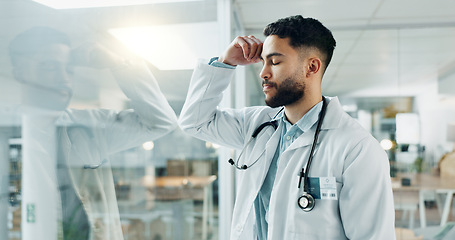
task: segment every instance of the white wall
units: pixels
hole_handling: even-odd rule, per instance
[[[415,111],[420,115],[421,125],[421,142],[426,148],[426,152],[425,159],[428,161],[437,163],[444,152],[451,151],[452,143],[447,142],[446,131],[447,133],[447,124],[450,122],[455,122],[455,100],[454,102],[455,96],[439,95],[437,81],[427,86],[421,94],[417,95],[414,101]]]
[[[440,94],[446,94],[455,95],[455,66],[454,69],[439,77],[438,82],[439,83],[438,90]]]

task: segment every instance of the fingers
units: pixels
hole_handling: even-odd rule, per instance
[[[92,55],[95,48],[95,43],[89,42],[87,42],[75,48],[71,51],[71,62],[73,65],[80,66],[86,66],[90,64],[91,62]]]
[[[250,36],[237,37],[236,40],[237,44],[242,48],[244,58],[249,61],[259,61],[259,58],[261,54],[263,45],[262,41],[250,35]]]
[[[101,69],[104,68],[115,67],[120,58],[101,45],[97,43],[88,42],[88,43],[83,44],[72,51],[72,64],[78,66],[97,68]]]
[[[233,66],[242,65],[247,65],[259,62],[263,47],[263,42],[253,36],[237,36],[229,46],[225,52],[219,57],[219,61]]]
[[[258,60],[262,52],[262,49],[263,45],[262,41],[250,35],[251,36],[248,36],[247,40],[249,43],[251,47],[250,52],[248,58],[248,60],[253,61]]]
[[[88,62],[87,61],[88,57],[87,56],[85,49],[80,48],[82,47],[77,47],[79,48],[76,48],[71,51],[71,56],[70,54],[71,60],[71,64],[74,65],[78,66],[79,65],[83,65],[82,63]]]

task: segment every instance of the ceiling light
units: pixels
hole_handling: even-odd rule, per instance
[[[149,141],[144,143],[143,144],[142,146],[144,150],[149,150],[147,151],[153,150],[154,146],[154,145],[153,141]]]
[[[148,61],[161,70],[176,70],[191,69],[195,67],[198,58],[208,58],[216,56],[218,53],[218,30],[216,22],[204,22],[198,23],[167,25],[140,27],[110,29],[109,32],[126,46],[130,50]]]
[[[119,6],[138,5],[151,4],[164,3],[183,2],[198,1],[202,0],[32,0],[43,5],[56,9],[62,9],[85,8],[104,7]]]
[[[392,141],[388,139],[383,139],[380,143],[381,147],[385,150],[387,150],[387,151],[392,149],[393,145],[394,145]]]

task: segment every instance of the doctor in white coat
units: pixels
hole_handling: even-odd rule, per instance
[[[322,77],[330,61],[336,44],[331,32],[315,19],[292,16],[269,24],[264,31],[266,38],[264,43],[253,36],[237,37],[219,58],[199,62],[193,74],[187,98],[179,120],[180,127],[190,134],[201,139],[237,149],[242,149],[239,159],[229,161],[238,169],[239,184],[234,208],[230,239],[374,239],[383,240],[395,239],[393,198],[387,156],[376,140],[343,110],[337,98],[322,97],[321,88]],[[249,65],[260,61],[264,64],[260,75],[267,105],[240,109],[221,109],[217,107],[222,98],[222,93],[228,86],[236,65]],[[270,122],[253,139],[252,134],[261,124]],[[314,145],[313,158],[309,164],[309,155]]]
[[[23,174],[28,176],[27,188],[24,192],[30,196],[22,204],[38,202],[37,209],[44,209],[40,203],[54,201],[56,196],[61,203],[49,207],[43,215],[52,215],[57,208],[61,207],[61,234],[64,239],[91,240],[123,240],[113,176],[109,161],[112,154],[138,146],[147,141],[154,140],[171,132],[177,127],[177,117],[161,91],[155,78],[142,60],[119,55],[96,43],[87,43],[72,50],[68,35],[54,29],[46,27],[34,27],[18,35],[10,44],[9,48],[15,79],[22,84],[24,111],[23,116],[26,120],[27,129],[31,129],[25,137],[29,143],[24,149],[31,154],[24,164],[30,171]],[[129,101],[131,108],[119,111],[108,109],[67,109],[73,93],[73,79],[70,75],[73,67],[82,67],[96,69],[109,72]],[[30,229],[37,229],[36,232],[25,232],[29,236],[23,239],[52,239],[45,235],[49,225],[56,224],[51,217],[46,223],[43,216],[39,215],[36,222],[23,222],[22,227],[30,225]],[[58,196],[33,193],[34,189],[41,192],[45,187],[58,192]],[[42,228],[34,228],[39,223]]]

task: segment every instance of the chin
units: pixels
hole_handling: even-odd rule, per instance
[[[270,92],[269,90],[268,92],[264,92],[265,98],[265,100],[269,100],[273,98],[273,96]]]

